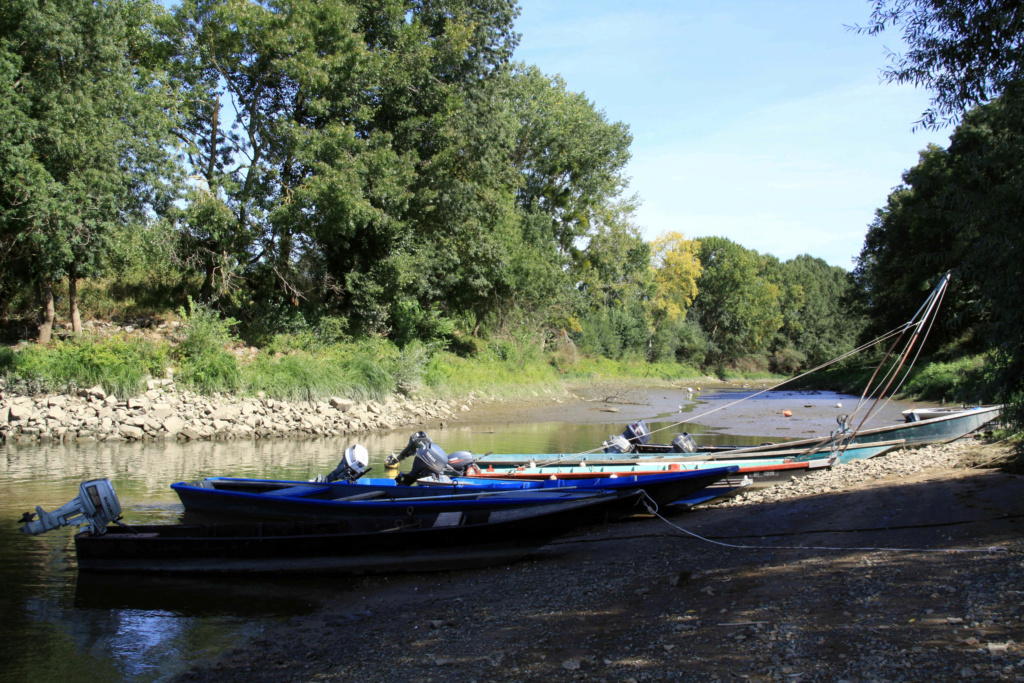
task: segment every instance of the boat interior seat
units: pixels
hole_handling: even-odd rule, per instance
[[[261,494],[262,496],[273,497],[284,497],[301,496],[325,493],[330,490],[330,486],[322,486],[307,484],[299,484],[294,486],[268,491]]]
[[[371,491],[333,499],[335,502],[342,501],[350,501],[369,500],[381,497],[385,495],[385,491]]]

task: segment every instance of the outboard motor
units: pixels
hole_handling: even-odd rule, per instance
[[[448,468],[453,471],[456,476],[461,476],[465,474],[467,470],[475,465],[475,459],[470,451],[462,450],[448,454]]]
[[[632,447],[628,440],[623,435],[611,435],[603,444],[603,452],[611,454],[620,454],[629,453]]]
[[[415,460],[409,473],[401,473],[395,478],[398,485],[410,485],[425,477],[440,477],[447,474],[462,475],[471,467],[475,466],[475,461],[470,451],[458,451],[449,455],[439,446],[431,441],[425,432],[420,431],[412,435],[406,447],[396,455],[387,456],[386,464],[391,467],[397,467],[402,460],[415,452]]]
[[[670,444],[673,453],[693,453],[697,452],[697,445],[693,438],[688,433],[684,432],[675,437]]]
[[[360,478],[370,471],[368,451],[362,445],[356,444],[346,449],[344,456],[334,470],[326,476],[318,475],[314,481],[318,482],[329,483],[337,481],[353,482]]]
[[[398,485],[411,485],[420,479],[425,477],[442,475],[447,467],[448,456],[438,445],[431,443],[418,449],[411,470],[405,473],[400,473],[396,479]]]
[[[606,453],[633,453],[638,452],[638,446],[647,444],[650,440],[650,432],[643,420],[629,424],[621,436],[610,436],[603,444],[603,451]]]
[[[118,519],[123,511],[109,478],[86,481],[81,484],[79,496],[51,513],[46,511],[38,505],[35,512],[23,513],[21,531],[27,534],[36,535],[65,526],[80,524],[88,527],[93,534],[98,535],[104,534],[109,523]]]
[[[642,419],[627,426],[622,435],[629,443],[633,445],[633,450],[636,450],[636,445],[645,445],[649,443],[650,439],[650,431]]]

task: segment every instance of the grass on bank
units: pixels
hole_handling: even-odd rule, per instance
[[[385,339],[312,341],[304,336],[277,335],[264,350],[241,349],[231,332],[232,322],[201,306],[194,306],[191,312],[178,311],[185,322],[170,342],[123,335],[106,338],[82,335],[45,346],[0,347],[0,376],[25,392],[72,392],[99,384],[108,392],[123,399],[143,392],[147,378],[172,374],[179,385],[202,394],[227,393],[264,396],[287,401],[319,401],[336,395],[357,400],[380,399],[395,393],[450,398],[475,393],[514,399],[548,391],[561,391],[567,386],[610,380],[627,384],[693,381],[708,376],[695,368],[672,362],[652,363],[638,357],[610,358],[584,355],[572,347],[547,348],[517,339],[476,340],[471,355],[461,356],[417,341],[400,348]],[[967,403],[979,401],[983,393],[985,357],[975,356],[947,362],[919,363],[899,393],[906,398]],[[876,368],[873,360],[824,370],[789,386],[860,393]],[[729,381],[782,380],[780,376],[745,367],[716,370],[717,379]]]
[[[124,399],[144,392],[146,379],[172,375],[179,386],[204,394],[225,393],[256,395],[291,401],[319,401],[336,395],[357,400],[380,399],[395,393],[450,398],[474,393],[505,398],[527,397],[532,394],[563,390],[567,384],[610,379],[629,383],[694,379],[706,376],[691,367],[670,363],[649,363],[631,358],[617,360],[576,355],[572,360],[538,348],[510,354],[504,344],[482,343],[475,354],[467,358],[415,342],[400,349],[389,341],[377,339],[341,342],[303,350],[288,347],[287,340],[277,339],[272,350],[231,352],[221,334],[199,324],[199,332],[185,331],[177,344],[126,336],[101,338],[85,335],[44,346],[0,347],[0,374],[9,385],[27,393],[50,392],[70,393],[99,384],[108,393]]]

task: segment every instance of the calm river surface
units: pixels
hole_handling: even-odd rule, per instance
[[[78,445],[0,446],[0,681],[161,680],[183,671],[193,661],[231,647],[270,621],[309,612],[323,599],[354,589],[360,579],[246,580],[138,579],[78,576],[70,528],[31,538],[18,532],[19,516],[39,504],[50,511],[75,497],[82,480],[105,477],[112,479],[129,523],[175,523],[183,512],[170,483],[209,476],[305,479],[332,470],[352,437],[338,439],[207,442],[98,443]],[[623,405],[546,405],[530,421],[468,422],[429,431],[431,438],[448,451],[539,453],[572,453],[592,449],[631,420],[644,418],[653,429],[697,418],[702,424],[685,422],[658,435],[655,441],[669,441],[677,431],[689,431],[701,443],[758,443],[828,433],[835,425],[835,415],[851,410],[856,398],[828,393],[773,392],[705,417],[713,408],[730,404],[751,391],[703,392],[690,401],[684,393],[659,389],[644,393],[643,399]],[[370,476],[384,476],[381,462],[387,454],[404,446],[413,428],[360,437],[377,466]],[[908,405],[892,404],[870,426],[890,425]],[[780,419],[782,409],[793,409],[793,418]]]

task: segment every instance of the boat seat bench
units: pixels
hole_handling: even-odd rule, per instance
[[[301,484],[293,486],[269,491],[260,494],[261,496],[274,497],[284,497],[319,494],[324,493],[330,490],[330,486],[318,486],[307,484]]]

